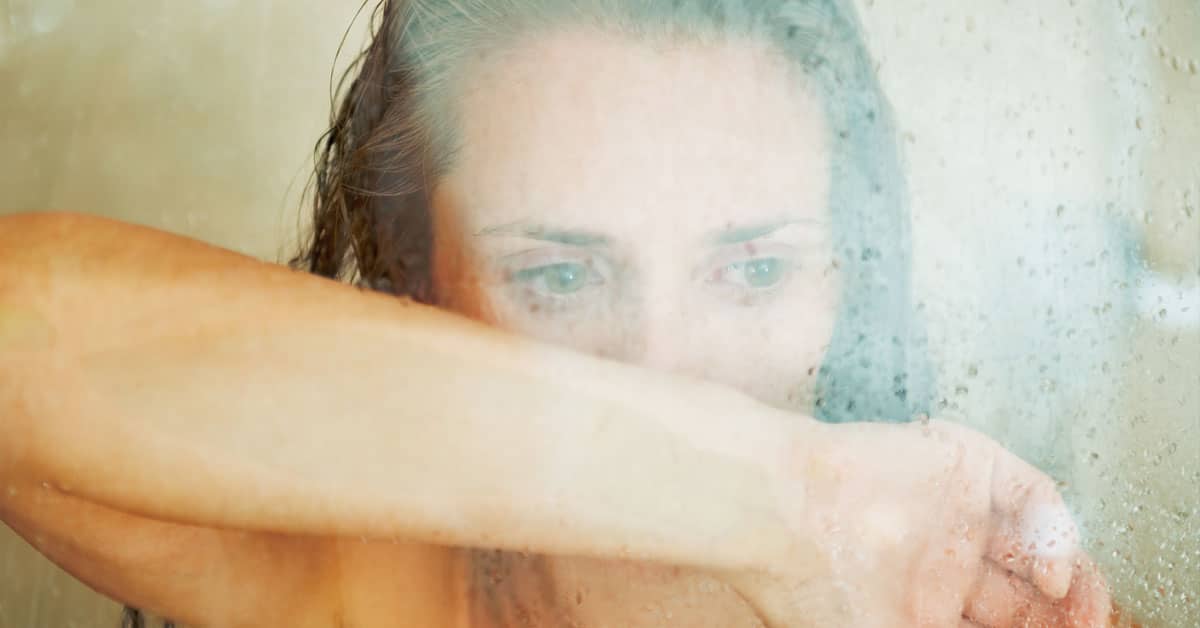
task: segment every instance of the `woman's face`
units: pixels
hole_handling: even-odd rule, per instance
[[[458,96],[462,149],[434,192],[434,282],[442,305],[499,327],[598,355],[729,384],[771,403],[796,406],[806,397],[832,333],[839,289],[831,245],[828,199],[830,168],[821,106],[767,47],[746,43],[716,46],[687,43],[657,45],[595,34],[565,31],[480,60],[468,71]]]

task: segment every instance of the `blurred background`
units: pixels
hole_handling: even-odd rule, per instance
[[[912,185],[918,294],[939,371],[937,415],[974,425],[1056,476],[1084,527],[1088,547],[1107,572],[1117,600],[1148,626],[1200,627],[1200,157],[1200,1],[1041,0],[857,0],[883,82],[897,112]],[[57,208],[92,212],[178,232],[268,260],[287,260],[303,222],[301,195],[310,171],[313,147],[329,119],[331,82],[364,42],[367,20],[355,2],[112,0],[101,4],[61,0],[0,0],[0,213]],[[6,528],[0,525],[0,628],[36,626],[114,627],[120,608],[49,564]],[[347,47],[334,62],[344,34]]]

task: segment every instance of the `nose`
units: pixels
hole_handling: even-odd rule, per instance
[[[626,361],[649,368],[683,375],[700,376],[703,371],[703,347],[694,333],[696,322],[687,312],[678,298],[662,296],[642,301],[624,317],[625,330],[622,355]]]

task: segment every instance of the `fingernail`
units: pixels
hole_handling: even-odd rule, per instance
[[[1047,559],[1039,557],[1035,559],[1033,566],[1034,584],[1046,596],[1056,600],[1064,598],[1069,591],[1071,583],[1070,569],[1065,567],[1065,561],[1061,559]]]

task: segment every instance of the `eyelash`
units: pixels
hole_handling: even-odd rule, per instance
[[[782,289],[788,283],[797,267],[793,260],[784,257],[760,255],[755,257],[722,264],[712,269],[709,273],[705,283],[722,293],[724,297],[744,305],[753,305],[769,298]],[[781,276],[768,286],[754,286],[742,281],[724,279],[731,273],[744,273],[747,266],[765,262],[772,262],[776,264],[775,269]]]
[[[759,299],[771,296],[789,282],[799,268],[798,257],[799,251],[793,246],[778,242],[759,242],[750,249],[750,245],[740,245],[720,251],[710,257],[703,279],[705,283],[715,288],[735,291],[739,294],[729,296],[744,299]],[[781,276],[778,281],[768,286],[760,287],[751,286],[744,283],[724,281],[724,277],[732,269],[741,273],[746,266],[764,261],[775,261]]]
[[[596,290],[609,283],[612,274],[605,260],[592,256],[580,256],[533,250],[505,257],[504,282],[513,292],[515,298],[530,305],[532,311],[544,310],[553,312],[573,309],[594,295]],[[725,298],[743,305],[753,305],[772,296],[786,285],[799,267],[793,247],[776,243],[770,243],[749,251],[740,245],[731,251],[719,252],[710,257],[701,282],[721,292]],[[748,265],[773,261],[781,277],[768,286],[753,286],[741,281],[725,279],[729,273],[744,273]],[[546,284],[555,268],[567,265],[579,265],[587,275],[579,288],[568,292],[555,293]]]
[[[504,273],[505,283],[513,289],[520,300],[528,302],[537,309],[545,308],[551,311],[559,311],[574,308],[588,298],[594,289],[608,283],[608,272],[602,272],[603,262],[595,257],[580,257],[559,256],[546,254],[540,255],[535,251],[517,254],[508,257],[514,261],[507,266]],[[547,286],[548,274],[557,268],[568,265],[577,265],[587,273],[583,284],[579,289],[563,293],[553,293]]]

